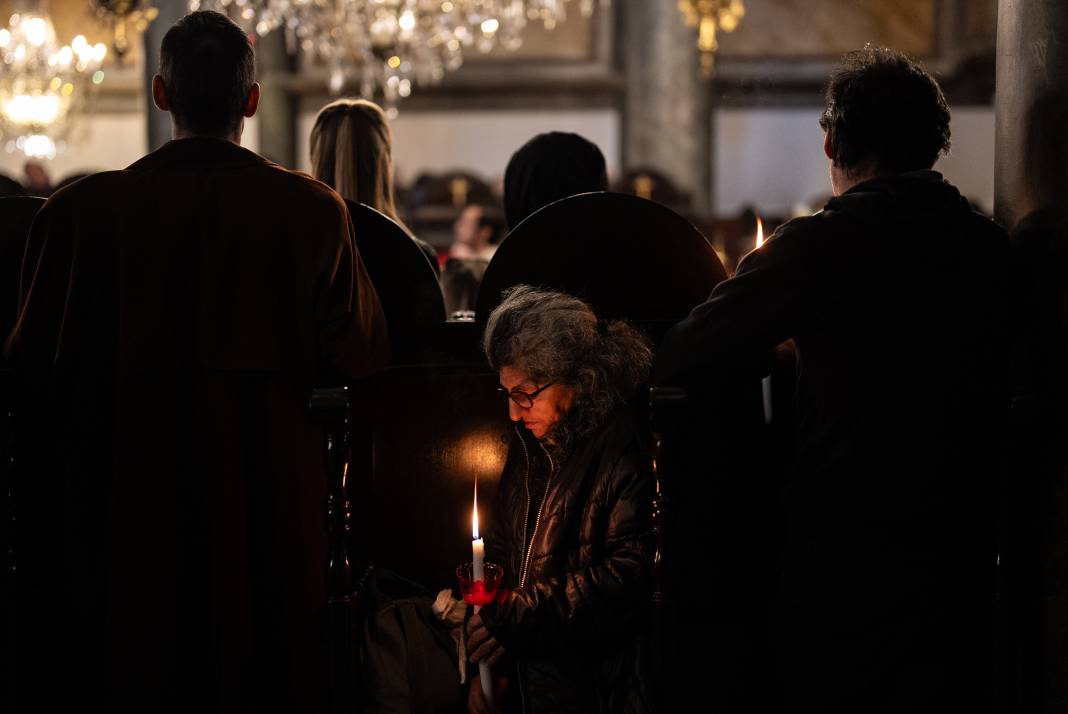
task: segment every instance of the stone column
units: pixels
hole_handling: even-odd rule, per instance
[[[1017,341],[1013,367],[1013,445],[1002,503],[1008,505],[1002,541],[1003,603],[1007,603],[1007,666],[1012,712],[1062,712],[1068,710],[1068,539],[1068,438],[1068,254],[1068,4],[1062,0],[1000,0],[997,50],[995,216],[1012,234],[1015,273],[1018,278],[1011,297],[1019,308],[1014,314],[1014,327],[1023,338]]]
[[[143,34],[145,63],[144,80],[148,142],[147,147],[149,152],[154,151],[172,138],[171,115],[156,108],[153,103],[151,89],[153,76],[158,73],[159,51],[164,35],[177,21],[187,13],[187,4],[182,0],[172,0],[155,4],[159,11],[157,18],[151,23]]]
[[[995,209],[998,220],[1012,230],[1022,217],[1042,205],[1064,205],[1068,195],[1068,164],[1061,160],[1068,155],[1068,131],[1056,122],[1064,116],[1068,94],[1068,4],[1060,0],[1001,0],[998,21],[996,117]]]
[[[637,168],[655,169],[665,174],[691,195],[694,210],[699,214],[710,213],[712,205],[712,159],[711,126],[712,93],[709,80],[703,76],[700,66],[696,31],[686,25],[676,3],[666,0],[622,0],[622,51],[625,76],[625,92],[622,117],[622,162],[624,171]]]
[[[257,114],[259,125],[259,153],[289,168],[297,168],[297,134],[298,100],[289,90],[288,81],[295,66],[295,59],[286,52],[284,33],[277,30],[259,39],[256,48],[257,74],[261,89],[261,99]]]

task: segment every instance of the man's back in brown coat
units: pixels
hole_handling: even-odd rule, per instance
[[[24,266],[20,318],[8,344],[25,402],[19,421],[20,465],[16,475],[20,710],[50,709],[56,698],[121,710],[320,710],[323,682],[321,611],[325,602],[325,490],[321,435],[307,424],[306,407],[311,387],[360,377],[385,362],[387,343],[379,302],[357,254],[344,201],[324,185],[276,166],[227,140],[198,137],[174,140],[125,170],[94,175],[52,196],[33,225]],[[41,674],[50,675],[50,686],[36,686]]]

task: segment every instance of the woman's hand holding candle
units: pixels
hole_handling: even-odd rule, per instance
[[[480,669],[483,661],[488,668],[494,665],[505,655],[505,650],[483,625],[480,615],[474,614],[467,623],[467,650],[469,659],[480,664]]]

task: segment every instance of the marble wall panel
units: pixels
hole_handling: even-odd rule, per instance
[[[928,56],[936,52],[937,0],[770,0],[749,0],[745,3],[746,13],[735,32],[723,34],[720,39],[722,57],[732,59],[811,59],[832,58],[868,43],[893,47],[913,55]]]

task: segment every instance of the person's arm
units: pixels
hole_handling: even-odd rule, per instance
[[[387,362],[389,357],[389,344],[385,318],[376,292],[356,247],[353,227],[344,203],[338,198],[330,230],[338,239],[317,298],[316,315],[320,345],[320,353],[326,360],[325,368],[346,378],[358,379],[377,370]]]
[[[603,558],[585,568],[528,583],[525,587],[512,591],[504,600],[484,608],[480,614],[486,629],[507,652],[516,655],[556,652],[562,647],[581,647],[619,637],[647,603],[651,590],[652,551],[650,513],[654,482],[648,468],[625,456],[616,464],[605,499],[608,509]]]
[[[816,227],[812,222],[822,219],[814,217],[794,221],[781,227],[762,248],[747,255],[732,278],[716,287],[709,299],[668,332],[657,351],[654,368],[656,384],[684,386],[695,378],[729,374],[759,377],[767,374],[773,349],[792,336],[806,320],[827,306],[831,291],[820,264],[806,256],[805,241]]]

